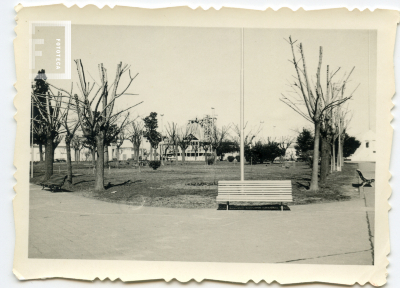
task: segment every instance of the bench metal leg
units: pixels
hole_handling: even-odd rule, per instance
[[[283,211],[283,202],[281,202],[281,211]]]
[[[229,210],[229,200],[227,203],[227,210]]]

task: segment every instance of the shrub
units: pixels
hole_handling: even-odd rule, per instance
[[[240,162],[240,155],[237,155],[235,158],[237,161],[238,162]]]
[[[215,157],[211,156],[207,158],[207,164],[209,165],[213,165],[214,163],[214,158]]]
[[[313,150],[308,150],[310,151],[307,151],[303,153],[302,154],[304,161],[308,164],[311,169],[313,165]]]
[[[159,168],[161,164],[161,161],[156,160],[154,161],[150,161],[149,163],[149,167],[153,168],[153,170],[157,170],[157,168]]]
[[[233,156],[228,156],[228,158],[227,158],[229,162],[234,162],[232,161],[236,158]]]

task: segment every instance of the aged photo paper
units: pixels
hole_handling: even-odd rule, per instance
[[[17,168],[14,205],[16,236],[14,275],[21,280],[52,278],[91,280],[96,278],[127,281],[162,280],[212,280],[245,283],[249,281],[276,281],[281,284],[319,282],[352,285],[356,283],[380,286],[386,283],[387,256],[390,252],[388,217],[391,189],[389,167],[392,138],[391,114],[394,85],[393,53],[399,12],[387,10],[364,11],[341,9],[310,11],[286,9],[259,11],[223,8],[219,11],[187,8],[145,9],[123,7],[105,8],[52,5],[36,7],[17,6],[14,48],[17,76],[15,103],[17,130],[14,164]]]

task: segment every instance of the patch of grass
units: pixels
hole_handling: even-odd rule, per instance
[[[121,166],[117,169],[105,169],[105,184],[106,190],[102,192],[93,192],[94,180],[93,169],[86,163],[73,163],[73,184],[70,190],[78,195],[106,201],[126,204],[162,207],[189,208],[217,208],[216,198],[217,194],[217,185],[210,185],[220,180],[240,180],[240,165],[225,161],[210,166],[200,162],[188,162],[184,165],[175,163],[162,166],[156,171],[148,167],[141,167],[140,171],[132,166]],[[321,186],[320,190],[316,193],[308,191],[311,174],[311,169],[304,163],[298,162],[294,168],[286,169],[277,164],[267,165],[263,164],[253,165],[245,165],[245,180],[292,180],[294,202],[290,205],[296,205],[349,200],[359,195],[351,185],[358,182],[355,172],[358,166],[354,163],[346,163],[342,172],[336,172],[328,176],[327,182]],[[34,178],[30,181],[34,183],[39,183],[44,174],[44,164],[35,164],[34,169]],[[66,174],[66,163],[57,163],[54,167],[54,174]],[[261,206],[264,203],[256,203]]]

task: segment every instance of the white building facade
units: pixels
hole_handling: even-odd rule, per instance
[[[349,157],[348,158],[352,161],[364,161],[375,162],[376,160],[376,134],[373,130],[369,130],[362,135],[359,140],[361,143],[360,147],[356,150],[354,154]]]

